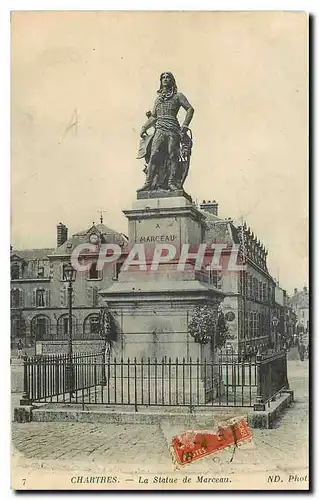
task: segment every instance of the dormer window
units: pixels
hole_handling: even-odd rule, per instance
[[[39,278],[43,278],[44,276],[44,267],[38,267],[37,276]]]
[[[93,262],[90,268],[89,275],[89,279],[98,279],[99,277],[99,273],[97,269],[97,264]]]
[[[91,265],[91,266],[88,273],[88,279],[91,280],[99,280],[102,278],[101,271],[100,272],[97,268],[97,263],[95,262],[94,261]]]

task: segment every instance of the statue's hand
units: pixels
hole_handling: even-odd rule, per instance
[[[181,126],[181,136],[183,137],[186,133],[188,129],[189,128],[185,126]]]
[[[147,133],[144,127],[143,126],[140,133],[140,137],[143,138],[148,135],[147,134]]]

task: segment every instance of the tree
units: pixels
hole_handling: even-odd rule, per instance
[[[218,316],[216,331],[215,340],[215,346],[219,348],[224,347],[227,340],[229,336],[229,332],[228,328],[223,311],[220,309]]]
[[[206,344],[210,342],[214,345],[214,348],[219,348],[224,346],[228,336],[228,328],[221,308],[217,311],[211,305],[203,305],[195,308],[192,318],[188,325],[188,331],[195,341],[202,344]]]

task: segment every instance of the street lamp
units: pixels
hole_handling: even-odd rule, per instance
[[[72,263],[67,263],[63,269],[65,278],[68,283],[68,307],[69,311],[68,334],[69,332],[68,339],[68,353],[69,363],[67,366],[67,371],[69,375],[70,398],[70,400],[73,394],[74,382],[73,357],[72,328],[72,308],[73,282],[75,278],[75,270],[71,264]]]
[[[273,330],[274,336],[274,350],[278,349],[277,348],[277,328],[279,324],[279,319],[275,316],[273,316],[272,321]]]

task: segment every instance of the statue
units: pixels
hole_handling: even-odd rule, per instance
[[[175,191],[183,188],[184,183],[188,174],[192,144],[193,144],[191,131],[188,127],[192,119],[194,113],[194,109],[183,94],[178,92],[176,83],[173,74],[169,72],[161,73],[160,80],[160,88],[154,106],[153,111],[146,114],[148,119],[141,130],[141,143],[138,158],[144,158],[147,165],[144,171],[146,174],[146,180],[144,186],[137,191],[139,192],[143,191],[166,190]],[[177,115],[181,107],[185,108],[186,114],[182,127],[178,122]],[[155,132],[152,136],[147,134],[147,130],[152,127],[155,127]]]

